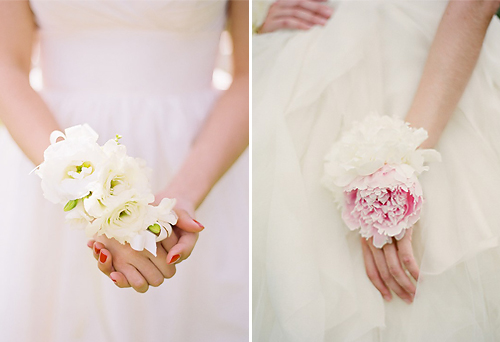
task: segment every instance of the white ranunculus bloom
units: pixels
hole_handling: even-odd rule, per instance
[[[92,235],[96,234],[100,235],[104,234],[106,237],[115,239],[121,243],[130,243],[135,236],[139,234],[157,221],[155,214],[151,206],[148,205],[148,201],[142,198],[129,198],[123,197],[123,201],[112,208],[106,208],[102,216],[95,219],[87,230],[87,234]]]
[[[85,197],[89,194],[91,188],[95,183],[99,176],[96,170],[100,169],[102,164],[106,161],[106,155],[97,143],[98,135],[87,125],[80,125],[66,129],[64,134],[56,131],[51,137],[52,143],[44,153],[44,162],[40,165],[36,171],[37,175],[41,177],[42,181],[41,183],[45,198],[54,203],[60,203],[64,204],[69,201]],[[56,137],[61,137],[65,139],[55,143]]]
[[[67,213],[65,217],[66,221],[70,226],[71,228],[80,229],[86,229],[93,219],[86,211],[83,204],[82,200],[78,200],[78,201],[75,207],[69,211]]]
[[[150,203],[154,201],[154,196],[151,192],[148,174],[149,170],[144,165],[141,160],[127,156],[125,146],[117,144],[115,141],[110,140],[102,147],[108,159],[101,166],[98,173],[99,177],[91,189],[92,195],[84,200],[85,207],[89,214],[97,218],[102,216],[107,208],[112,208],[123,202],[121,196],[126,192],[128,197],[135,197],[140,198]]]

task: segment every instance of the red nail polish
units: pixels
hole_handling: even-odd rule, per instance
[[[180,257],[180,255],[178,254],[176,255],[174,255],[171,259],[169,263],[170,264],[175,263]]]
[[[100,250],[102,249],[95,247],[97,246],[94,246],[94,250],[97,255],[101,254],[100,253]]]
[[[102,263],[106,263],[105,262],[107,259],[107,255],[103,253],[100,253],[99,257],[99,261]]]
[[[194,222],[200,226],[202,230],[205,228],[202,224],[197,221],[193,219]]]
[[[116,280],[111,277],[111,280],[115,283],[118,281]]]

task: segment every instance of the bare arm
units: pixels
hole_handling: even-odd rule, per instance
[[[164,197],[175,197],[178,201],[175,210],[179,218],[174,231],[178,236],[178,240],[173,246],[170,238],[162,241],[161,245],[169,253],[164,259],[169,266],[175,270],[175,265],[189,257],[197,241],[198,233],[202,228],[197,222],[193,220],[195,208],[199,206],[215,184],[231,166],[246,148],[248,144],[249,134],[249,25],[248,17],[249,9],[248,1],[238,0],[232,0],[229,13],[231,34],[234,48],[234,76],[232,85],[219,99],[208,118],[202,130],[192,146],[191,151],[183,165],[166,190],[157,195],[157,201]],[[133,286],[138,292],[146,292],[149,284],[154,285],[148,279],[149,269],[140,269],[144,278],[113,267],[117,259],[129,256],[124,249],[131,249],[100,236],[99,242],[90,241],[88,246],[94,248],[94,256],[97,260],[103,252],[106,256],[103,262],[98,263],[99,269],[113,280],[118,287],[128,287]]]
[[[429,139],[422,144],[423,148],[433,147],[438,141],[441,134],[452,115],[463,93],[477,62],[487,29],[492,18],[500,5],[500,1],[489,1],[475,0],[457,1],[451,0],[448,5],[441,21],[426,62],[420,83],[412,105],[407,116],[406,120],[416,127],[424,127],[429,133]],[[416,288],[404,271],[405,267],[416,281],[419,276],[419,268],[414,258],[411,239],[411,230],[409,230],[402,240],[384,246],[382,250],[375,248],[369,243],[362,239],[362,243],[366,272],[370,280],[386,300],[390,301],[392,297],[391,290],[408,303],[413,302]]]
[[[43,161],[43,152],[49,144],[49,137],[51,132],[60,128],[43,100],[31,87],[29,83],[29,76],[32,48],[34,42],[36,29],[34,19],[28,1],[0,1],[0,120],[4,123],[14,140],[30,160],[37,165]]]
[[[166,191],[165,196],[178,198],[189,202],[194,208],[198,207],[214,185],[231,166],[247,147],[249,138],[249,5],[248,1],[238,0],[232,0],[229,9],[230,30],[234,48],[234,75],[233,82],[229,89],[219,98],[199,135],[193,144],[190,154]]]
[[[438,141],[441,134],[452,115],[463,93],[477,62],[485,35],[490,22],[500,5],[500,1],[467,0],[463,1],[452,0],[448,5],[441,21],[435,38],[432,44],[419,86],[406,119],[412,126],[425,128],[429,133],[429,139],[423,143],[422,148],[433,147]]]

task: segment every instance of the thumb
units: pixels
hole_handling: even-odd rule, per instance
[[[182,209],[175,209],[175,211],[178,217],[177,224],[176,222],[175,226],[187,232],[197,233],[202,231],[205,227],[200,223],[191,217],[191,216],[186,210]]]

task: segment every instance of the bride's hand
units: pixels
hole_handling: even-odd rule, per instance
[[[198,238],[198,232],[204,229],[203,225],[192,218],[194,215],[194,206],[190,205],[188,201],[178,199],[174,210],[178,217],[178,222],[173,228],[173,234],[168,238],[163,240],[157,244],[157,258],[146,251],[138,252],[131,249],[130,246],[120,244],[114,240],[107,239],[103,237],[99,237],[97,242],[93,240],[88,241],[88,246],[93,249],[94,256],[98,261],[98,266],[101,271],[112,279],[118,287],[126,288],[132,286],[137,292],[146,292],[149,286],[159,286],[163,281],[163,277],[160,282],[158,272],[151,268],[151,265],[143,262],[139,262],[133,257],[138,257],[138,253],[150,259],[166,278],[172,277],[175,273],[175,265],[188,258],[193,250]],[[126,259],[129,258],[142,266],[140,272],[141,278],[134,272],[126,268],[127,273],[121,271],[123,267],[119,268],[113,259],[117,252]],[[115,246],[114,251],[107,246]],[[129,278],[127,274],[132,274],[133,278]],[[150,278],[154,282],[149,282]]]
[[[273,32],[280,29],[292,29],[307,30],[316,25],[324,26],[334,11],[328,6],[321,3],[327,0],[278,0],[271,5],[268,12],[265,20],[257,33],[266,33]]]
[[[415,285],[411,279],[418,280],[419,274],[419,268],[415,260],[411,242],[412,228],[410,228],[399,242],[395,238],[391,244],[387,244],[381,249],[374,247],[371,239],[367,241],[365,238],[361,238],[362,248],[366,271],[369,278],[373,284],[388,302],[393,298],[390,290],[394,291],[399,297],[409,304],[413,302],[416,289]],[[409,271],[410,277],[405,270]]]
[[[167,251],[164,246],[174,246],[177,242],[177,236],[173,234],[166,239],[165,245],[157,243],[157,255],[156,257],[146,250],[140,251],[135,251],[127,244],[123,245],[113,239],[109,239],[104,236],[96,237],[96,240],[90,240],[87,245],[92,248],[94,257],[98,262],[98,268],[115,282],[118,287],[132,287],[138,292],[143,293],[147,291],[150,286],[158,286],[162,284],[165,278],[171,278],[176,272],[175,265],[166,263]]]

